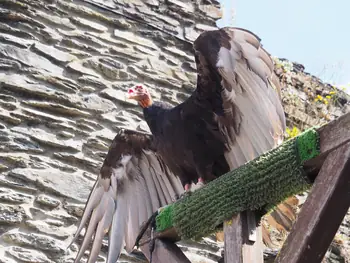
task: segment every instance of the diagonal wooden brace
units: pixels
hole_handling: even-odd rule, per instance
[[[335,150],[328,155],[317,177],[310,193],[296,221],[275,262],[278,263],[317,263],[321,262],[339,227],[350,206],[350,144],[349,142]]]

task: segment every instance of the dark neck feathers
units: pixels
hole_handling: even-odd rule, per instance
[[[161,102],[156,102],[155,100],[151,106],[143,108],[143,112],[144,114],[145,120],[150,128],[151,132],[155,135],[159,131],[160,125],[156,125],[160,123],[161,123],[164,117],[165,117],[165,113],[169,111],[172,107],[171,105]]]

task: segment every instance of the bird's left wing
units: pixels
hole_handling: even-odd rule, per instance
[[[76,240],[79,234],[87,223],[87,227],[82,244],[75,261],[79,262],[89,245],[93,242],[88,262],[95,262],[98,256],[104,236],[109,232],[109,249],[107,262],[116,262],[125,243],[127,252],[132,252],[141,224],[149,219],[151,215],[161,207],[173,202],[184,192],[183,188],[179,179],[170,171],[156,151],[152,149],[152,135],[145,134],[129,130],[121,130],[114,139],[110,147],[96,182],[87,201],[83,216],[72,243]]]

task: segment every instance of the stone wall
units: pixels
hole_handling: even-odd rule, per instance
[[[154,97],[175,105],[187,98],[196,84],[196,70],[192,52],[192,42],[201,31],[215,28],[215,21],[220,17],[219,4],[214,0],[187,1],[183,0],[81,0],[77,1],[61,0],[0,0],[0,262],[72,262],[78,248],[75,243],[70,250],[66,248],[74,233],[85,202],[110,143],[118,129],[123,127],[141,130],[148,130],[137,105],[125,100],[124,93],[128,87],[140,82],[149,87]],[[296,107],[295,100],[288,97],[292,90],[300,96],[304,96],[308,75],[301,71],[297,64],[287,71],[281,61],[281,66],[277,67],[278,74],[285,83],[284,98],[290,125],[313,125],[310,121],[319,119],[312,115],[303,114],[308,108],[308,99],[302,100],[303,107]],[[182,248],[193,262],[217,262],[220,257],[220,246],[209,237],[198,243],[183,243]],[[347,99],[330,111],[331,119],[345,111],[348,104]],[[137,253],[133,256],[122,254],[122,262],[144,262],[143,257]],[[99,262],[104,262],[106,248],[105,244]]]
[[[141,82],[150,87],[155,97],[175,105],[183,100],[194,86],[196,78],[191,42],[201,31],[211,29],[219,15],[218,2],[204,1],[195,3],[175,0],[163,1],[154,0],[102,1],[72,1],[0,0],[0,202],[0,262],[72,262],[78,246],[66,249],[72,237],[86,200],[111,141],[120,127],[125,127],[143,130],[147,128],[141,117],[140,110],[134,103],[125,101],[124,93],[126,89],[137,82]],[[211,262],[210,258],[217,259],[218,248],[204,244],[186,246],[187,253],[198,262],[202,259]],[[141,262],[136,258],[123,255],[123,262]]]

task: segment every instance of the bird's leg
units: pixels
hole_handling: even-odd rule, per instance
[[[187,183],[187,185],[186,183],[184,188],[186,192],[189,192],[191,189],[192,184]]]
[[[186,196],[190,195],[192,191],[191,189],[192,187],[192,183],[187,183],[184,185],[184,189],[185,191],[181,194],[180,195],[177,200],[184,198]]]
[[[179,200],[180,199],[188,195],[192,195],[190,194],[197,189],[198,189],[205,185],[205,179],[204,181],[203,177],[199,177],[197,184],[196,184],[193,189],[192,185],[192,181],[191,183],[186,183],[184,187],[185,191],[184,193],[179,196]]]
[[[205,182],[205,180],[201,177],[198,178],[198,183],[197,184],[199,188],[203,186],[204,186]]]

